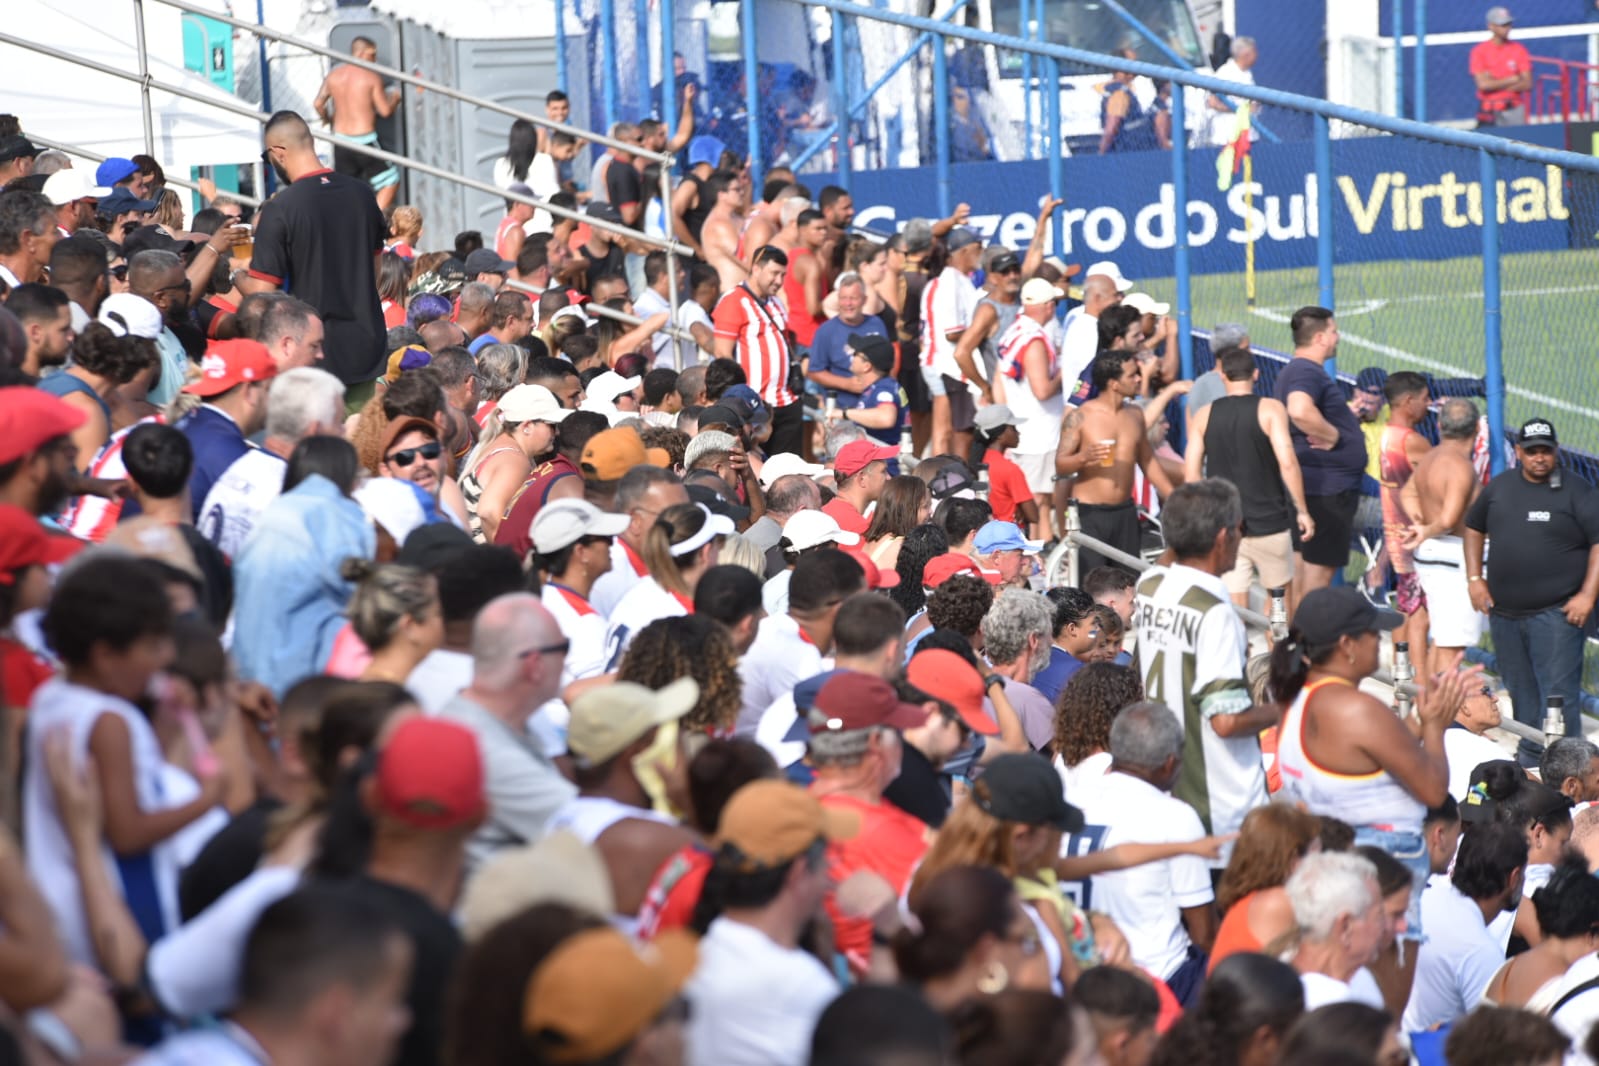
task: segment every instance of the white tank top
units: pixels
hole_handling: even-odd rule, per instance
[[[1354,827],[1420,833],[1425,816],[1425,807],[1385,770],[1359,775],[1338,774],[1315,764],[1304,748],[1302,737],[1306,704],[1314,691],[1327,684],[1348,684],[1338,678],[1325,678],[1304,687],[1285,714],[1280,729],[1277,758],[1284,796],[1303,802],[1310,813],[1338,818]]]
[[[636,807],[605,797],[580,795],[570,800],[550,817],[545,828],[546,834],[562,829],[576,836],[584,845],[592,847],[600,835],[618,822],[629,819],[638,819],[669,825],[677,825],[674,820],[651,809]],[[617,913],[610,916],[611,925],[627,935],[635,936],[638,928],[638,916]]]

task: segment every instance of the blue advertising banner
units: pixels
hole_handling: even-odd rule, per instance
[[[1475,153],[1386,136],[1335,140],[1332,195],[1336,257],[1340,262],[1448,258],[1480,254],[1483,195]],[[1235,180],[1227,192],[1217,189],[1215,149],[1190,152],[1190,199],[1184,210],[1195,273],[1241,271],[1245,246],[1253,235],[1259,270],[1315,266],[1319,191],[1310,142],[1255,145],[1252,183]],[[1172,274],[1177,212],[1168,153],[1145,152],[1106,156],[1076,156],[1064,161],[1064,251],[1070,262],[1112,258],[1130,276],[1158,277]],[[971,224],[988,240],[1019,248],[1032,241],[1040,196],[1048,189],[1047,164],[1041,161],[963,164],[952,168],[953,201],[971,204]],[[1492,193],[1508,246],[1520,252],[1571,248],[1571,214],[1561,169],[1502,159],[1498,189]],[[880,231],[896,230],[911,218],[937,215],[933,168],[852,173],[856,224]],[[823,183],[808,175],[814,189]]]

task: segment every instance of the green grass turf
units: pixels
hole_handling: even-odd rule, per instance
[[[1599,455],[1599,250],[1507,254],[1502,257],[1502,333],[1507,394],[1506,424],[1512,426],[1537,415],[1553,418],[1563,443]],[[1351,374],[1366,366],[1418,370],[1442,377],[1481,376],[1485,368],[1481,258],[1346,264],[1334,268],[1338,323],[1343,336],[1338,355],[1339,371]],[[1287,321],[1295,308],[1318,301],[1317,275],[1314,268],[1258,272],[1255,311],[1247,311],[1244,273],[1193,276],[1193,325],[1206,330],[1221,322],[1246,322],[1255,345],[1280,352],[1292,351]],[[1173,278],[1143,280],[1138,287],[1164,301],[1175,298]]]

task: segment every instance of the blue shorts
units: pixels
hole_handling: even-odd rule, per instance
[[[1421,897],[1431,873],[1430,858],[1424,837],[1417,832],[1385,830],[1368,827],[1356,827],[1354,842],[1356,846],[1375,846],[1406,866],[1412,876],[1409,902],[1405,916],[1406,928],[1397,935],[1402,940],[1409,940],[1418,944],[1426,942],[1421,917]]]

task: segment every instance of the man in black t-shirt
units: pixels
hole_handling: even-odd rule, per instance
[[[346,402],[364,401],[383,366],[385,330],[375,277],[376,256],[381,252],[387,228],[370,185],[327,169],[317,157],[310,131],[302,117],[292,111],[279,111],[265,127],[266,154],[285,187],[261,209],[257,222],[251,268],[239,287],[247,293],[282,289],[313,306],[325,325],[325,367],[352,388]]]
[[[1511,696],[1516,720],[1541,729],[1548,698],[1563,697],[1566,735],[1582,736],[1580,705],[1585,632],[1599,594],[1599,491],[1572,473],[1559,470],[1556,431],[1547,419],[1538,418],[1523,424],[1516,439],[1517,468],[1500,474],[1486,486],[1465,514],[1464,555],[1469,594],[1476,610],[1488,612],[1499,672]],[[1537,749],[1524,740],[1518,754],[1523,766],[1537,766]],[[1485,570],[1485,541],[1492,541],[1491,566]]]

